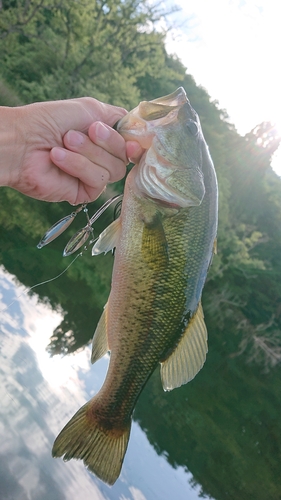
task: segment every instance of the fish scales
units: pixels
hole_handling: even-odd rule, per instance
[[[175,93],[148,103],[144,102],[122,119],[118,129],[125,139],[137,139],[146,150],[139,163],[132,169],[127,178],[120,218],[105,230],[94,247],[93,253],[98,254],[116,246],[110,296],[94,336],[92,362],[110,350],[110,363],[104,384],[97,395],[76,413],[57,438],[53,450],[54,457],[64,455],[64,459],[77,458],[83,459],[86,466],[104,481],[113,484],[119,475],[129,439],[132,413],[139,395],[151,374],[160,362],[162,383],[166,391],[190,381],[201,368],[205,360],[207,349],[207,335],[201,303],[201,295],[213,253],[217,227],[217,187],[215,171],[204,140],[197,115],[191,107],[183,89],[178,89]]]

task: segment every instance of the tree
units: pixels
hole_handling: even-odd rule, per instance
[[[167,395],[163,392],[156,372],[141,399],[135,415],[158,452],[165,452],[171,464],[187,467],[202,486],[202,491],[220,500],[235,498],[275,499],[280,497],[279,465],[280,429],[281,269],[281,181],[270,168],[271,157],[280,140],[275,129],[266,121],[241,138],[226,114],[202,87],[197,86],[180,61],[166,53],[164,33],[158,31],[157,24],[163,14],[159,6],[137,0],[85,0],[81,2],[61,0],[3,0],[0,4],[0,104],[15,105],[39,99],[56,99],[89,95],[130,108],[141,100],[155,98],[167,94],[182,84],[198,114],[217,172],[219,184],[219,211],[218,254],[214,257],[203,296],[203,304],[209,336],[209,351],[205,367],[192,383]],[[2,188],[0,192],[0,227],[1,235],[0,262],[27,287],[60,275],[68,266],[72,258],[62,259],[62,251],[70,236],[84,224],[79,215],[67,233],[40,251],[35,246],[48,227],[69,212],[68,204],[48,204],[29,199],[10,189]],[[85,251],[61,277],[33,289],[41,300],[62,311],[63,319],[52,335],[48,349],[51,355],[74,352],[89,342],[109,293],[113,256],[91,258]],[[95,226],[95,233],[99,234],[112,220],[113,214],[109,210]],[[103,201],[99,200],[88,207],[92,214]],[[110,188],[120,193],[124,187],[121,181]]]
[[[153,6],[147,1],[134,0],[102,1],[85,0],[84,2],[48,0],[20,4],[6,1],[0,26],[0,34],[2,49],[0,58],[5,64],[3,72],[4,79],[15,88],[24,101],[77,97],[84,95],[92,95],[101,100],[130,107],[136,105],[141,96],[135,84],[140,75],[156,75],[163,70],[165,54],[162,34],[155,29],[154,24],[161,17],[162,13],[157,6]]]

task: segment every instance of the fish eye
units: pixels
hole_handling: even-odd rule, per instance
[[[186,125],[189,130],[191,134],[191,135],[196,136],[198,133],[198,126],[196,122],[190,119],[186,123]]]

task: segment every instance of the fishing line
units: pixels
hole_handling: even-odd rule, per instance
[[[118,201],[115,213],[120,207],[120,202],[124,196],[119,194],[114,196],[108,200],[96,211],[94,215],[90,218],[88,212],[87,203],[83,204],[70,214],[57,221],[54,225],[50,227],[41,239],[37,246],[40,249],[58,237],[63,232],[67,229],[79,212],[83,210],[86,216],[87,222],[86,226],[77,232],[70,240],[64,249],[63,256],[68,256],[75,252],[84,244],[91,234],[94,235],[92,226],[94,223],[113,202]],[[15,297],[15,299],[7,306],[0,310],[0,312],[3,312],[10,308],[21,296],[28,293],[39,286],[49,283],[61,277],[70,267],[74,263],[78,257],[82,256],[83,252],[80,252],[63,271],[54,277],[34,285],[25,290]],[[92,238],[88,245],[94,243],[97,239]],[[88,246],[84,246],[84,250],[88,250]]]
[[[39,283],[34,285],[33,286],[29,288],[29,291],[41,285],[43,285],[53,281],[57,279],[63,275],[70,267],[75,261],[78,257],[82,256],[83,252],[80,252],[79,254],[75,256],[75,257],[67,267],[60,273],[56,276],[54,277]]]
[[[2,309],[0,309],[1,313],[5,311],[11,307],[21,296],[27,294],[32,290],[37,287],[51,282],[59,278],[66,272],[67,272],[70,267],[77,259],[79,257],[83,255],[83,252],[79,252],[81,253],[77,254],[67,267],[60,273],[56,276],[47,280],[43,281],[32,286],[22,292],[18,295],[16,295],[15,299],[8,305]]]

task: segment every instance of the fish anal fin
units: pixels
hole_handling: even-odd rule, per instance
[[[78,411],[66,425],[55,440],[52,451],[53,457],[62,457],[66,461],[73,458],[82,460],[87,468],[103,481],[111,485],[115,483],[119,476],[126,451],[130,434],[131,422],[124,428],[113,428],[109,430],[99,424],[97,416],[95,416],[98,405],[94,398],[82,407]]]
[[[93,338],[92,344],[92,348],[91,363],[95,363],[98,359],[102,358],[109,350],[107,335],[107,303],[104,308],[103,312],[96,328]]]
[[[94,256],[102,253],[106,253],[113,249],[117,246],[121,229],[121,222],[120,218],[115,220],[100,234],[98,239],[94,245],[92,249],[92,255]]]
[[[168,391],[180,386],[192,380],[202,367],[205,361],[208,349],[207,342],[207,333],[202,306],[200,302],[196,312],[190,320],[186,329],[177,346],[169,357],[165,361],[161,363],[161,378],[164,391]]]
[[[156,214],[150,222],[144,222],[142,237],[142,246],[141,250],[143,259],[147,263],[148,267],[156,271],[164,270],[167,267],[169,259],[168,256],[168,246],[160,215]]]

